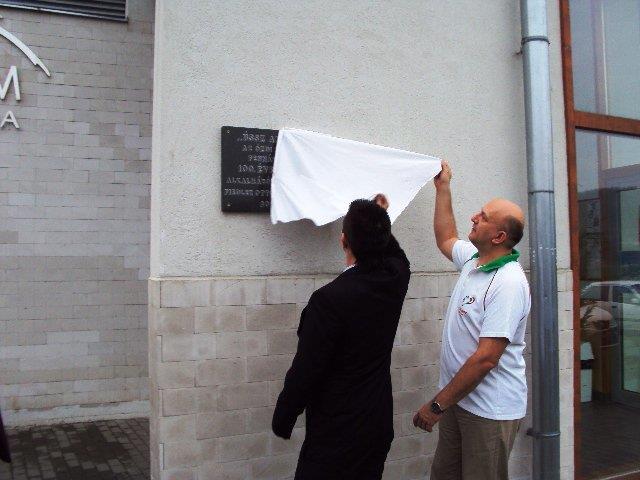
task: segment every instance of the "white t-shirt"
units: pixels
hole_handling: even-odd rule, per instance
[[[481,417],[497,420],[513,420],[523,418],[526,413],[527,389],[524,357],[526,320],[531,306],[529,286],[523,270],[517,261],[518,253],[503,257],[481,267],[477,267],[477,250],[470,242],[459,240],[454,244],[452,255],[454,264],[461,273],[450,299],[443,331],[439,388],[444,388],[467,360],[477,349],[480,337],[506,337],[509,342],[496,367],[489,372],[475,390],[457,404],[462,408]]]

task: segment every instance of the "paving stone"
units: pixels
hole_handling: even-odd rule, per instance
[[[7,433],[14,461],[10,465],[0,462],[0,479],[7,480],[76,480],[147,480],[149,476],[149,419],[137,418],[130,419],[42,426],[9,429]]]

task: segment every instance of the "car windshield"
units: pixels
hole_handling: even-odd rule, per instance
[[[640,304],[640,283],[634,284],[597,283],[586,286],[581,293],[581,300],[603,301],[608,302],[608,301],[628,303]]]
[[[620,286],[615,293],[622,303],[633,303],[635,304],[640,303],[640,284],[633,284],[629,285]]]
[[[599,300],[603,299],[601,296],[601,288],[597,285],[591,284],[584,288],[581,293],[581,298],[584,300]],[[606,294],[605,297],[606,299]]]

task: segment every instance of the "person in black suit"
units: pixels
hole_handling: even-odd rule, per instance
[[[373,200],[357,200],[352,202],[343,222],[341,243],[345,253],[347,269],[333,281],[314,292],[302,313],[298,330],[298,347],[277,402],[272,423],[273,433],[289,440],[298,416],[306,409],[306,434],[297,465],[295,480],[367,480],[380,479],[393,437],[393,404],[390,372],[391,352],[410,276],[409,261],[391,232],[391,224],[386,210],[388,203],[384,195],[380,194]]]
[[[11,463],[11,457],[9,445],[7,437],[3,425],[1,413],[0,414],[0,460],[5,461],[3,462]]]

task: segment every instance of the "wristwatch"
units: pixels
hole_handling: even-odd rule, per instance
[[[441,408],[440,404],[436,401],[433,401],[430,408],[433,413],[437,415],[439,415],[443,414],[445,410]]]

